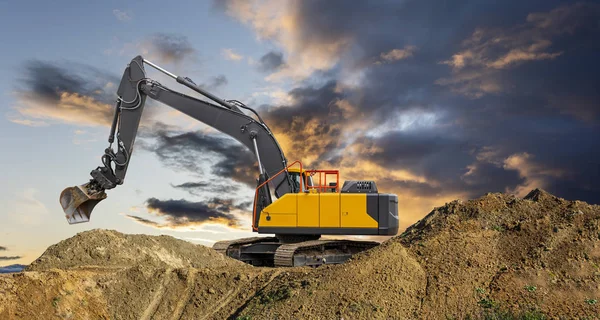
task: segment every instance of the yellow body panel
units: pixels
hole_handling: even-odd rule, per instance
[[[298,212],[297,210],[298,223],[298,227],[319,227],[319,198],[320,198],[318,193],[301,193],[297,194]]]
[[[366,194],[341,194],[341,227],[370,228],[378,228],[378,222],[371,217],[367,212],[367,207]]]
[[[321,193],[319,206],[320,212],[320,227],[340,227],[340,193]]]
[[[262,211],[259,222],[259,227],[272,227],[333,228],[378,228],[378,222],[367,213],[367,198],[366,194],[331,193],[311,193],[289,193],[276,200]]]
[[[260,215],[259,226],[264,227],[297,227],[297,194],[288,193],[275,201],[265,208]],[[271,218],[267,221],[267,217]]]

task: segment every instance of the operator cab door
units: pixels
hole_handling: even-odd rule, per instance
[[[313,186],[313,181],[312,176],[308,176],[308,180],[305,173],[300,174],[300,172],[296,171],[289,171],[290,176],[292,180],[293,185],[293,189],[295,193],[306,192],[308,191],[306,184],[308,184],[308,186]],[[302,185],[302,190],[300,190],[300,185]],[[304,181],[302,184],[300,179]]]
[[[313,186],[313,181],[312,177],[304,172],[300,172],[295,170],[290,172],[291,178],[292,178],[294,191],[296,192],[295,196],[297,200],[297,227],[306,228],[319,228],[319,193],[308,191],[317,191],[317,189],[313,190],[309,187]]]

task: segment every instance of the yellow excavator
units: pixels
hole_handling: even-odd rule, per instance
[[[186,77],[178,76],[145,59],[141,56],[136,56],[125,69],[117,93],[117,100],[108,142],[109,146],[101,157],[102,165],[91,171],[91,180],[83,185],[66,188],[60,195],[60,203],[70,224],[88,222],[94,207],[107,196],[105,191],[123,184],[145,102],[148,97],[171,107],[234,138],[255,153],[258,175],[252,213],[252,232],[275,235],[216,242],[213,248],[227,256],[258,266],[315,266],[341,263],[347,260],[354,254],[379,245],[374,241],[332,240],[319,240],[322,235],[354,235],[385,236],[395,235],[398,231],[398,196],[393,194],[379,193],[374,181],[345,181],[340,188],[339,170],[308,170],[303,168],[300,160],[289,163],[270,129],[255,110],[236,100],[223,100],[208,92]],[[145,65],[152,67],[212,101],[208,102],[170,89],[146,75]],[[112,147],[116,139],[116,150]]]

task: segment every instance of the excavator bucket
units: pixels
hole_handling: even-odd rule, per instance
[[[104,191],[96,192],[91,192],[86,183],[82,185],[73,187],[69,187],[63,190],[60,196],[60,203],[64,210],[68,224],[73,224],[87,222],[90,220],[91,213],[94,207],[101,201],[107,197],[106,193]]]

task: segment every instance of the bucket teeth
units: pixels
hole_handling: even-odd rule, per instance
[[[87,222],[90,220],[91,213],[94,207],[101,201],[107,197],[106,193],[103,191],[92,192],[88,186],[90,183],[79,186],[69,187],[63,190],[60,196],[60,203],[65,213],[65,216],[69,224],[73,224]]]

